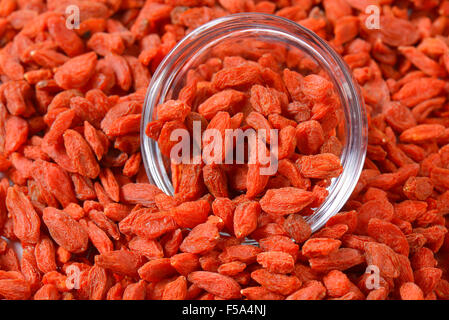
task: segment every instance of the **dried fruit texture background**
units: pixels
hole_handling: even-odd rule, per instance
[[[23,254],[20,260],[5,240],[0,241],[0,296],[7,299],[393,299],[449,299],[447,255],[449,248],[445,215],[449,213],[449,110],[447,102],[449,63],[449,1],[289,0],[270,1],[234,0],[179,0],[151,1],[129,0],[78,1],[0,0],[0,31],[2,48],[0,52],[0,168],[13,183],[4,178],[0,184],[0,224],[4,238],[22,242]],[[179,204],[148,183],[141,162],[138,131],[145,90],[158,63],[188,31],[216,17],[244,11],[275,13],[306,26],[331,43],[349,65],[362,89],[370,118],[368,158],[356,190],[342,212],[330,220],[324,228],[313,235],[301,215],[295,213],[278,216],[257,211],[257,204],[212,198],[205,190],[201,199]],[[243,245],[238,238],[218,236],[225,223],[218,212],[241,217],[256,210],[260,247]],[[381,7],[380,30],[366,29],[364,10],[369,3]],[[73,3],[81,12],[81,28],[72,31],[65,28],[65,8]],[[188,168],[181,171],[181,185],[197,188],[201,182],[195,169]],[[366,266],[379,266],[378,285],[373,288]]]

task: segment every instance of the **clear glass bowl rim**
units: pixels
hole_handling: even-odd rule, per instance
[[[173,194],[173,188],[164,166],[161,154],[155,141],[146,136],[145,131],[146,126],[152,119],[154,108],[163,101],[168,93],[171,84],[178,72],[183,72],[182,67],[203,45],[209,43],[214,39],[226,39],[228,35],[238,31],[272,32],[301,44],[301,50],[306,45],[310,55],[317,60],[330,76],[338,92],[344,112],[346,123],[346,142],[342,155],[343,173],[333,181],[329,189],[329,194],[324,203],[311,215],[305,218],[315,232],[324,225],[330,217],[338,213],[349,198],[357,183],[364,164],[367,146],[367,119],[360,90],[352,76],[350,69],[335,50],[315,33],[292,21],[278,16],[260,13],[243,13],[230,15],[210,21],[194,30],[182,39],[169,53],[160,64],[154,73],[145,98],[140,132],[142,159],[149,181],[157,186],[167,194]]]

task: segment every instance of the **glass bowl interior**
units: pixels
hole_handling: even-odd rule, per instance
[[[336,52],[324,41],[312,32],[293,22],[273,15],[252,13],[231,15],[210,22],[193,31],[182,40],[163,60],[154,74],[146,95],[141,128],[141,145],[144,165],[150,181],[156,185],[167,194],[173,194],[174,190],[171,181],[166,159],[161,154],[156,142],[145,135],[145,128],[153,118],[153,114],[157,105],[169,99],[176,99],[181,89],[185,86],[189,71],[198,67],[212,57],[216,57],[222,59],[226,56],[241,56],[249,60],[255,60],[266,52],[275,55],[290,55],[290,61],[302,61],[294,68],[304,75],[311,73],[319,73],[332,81],[339,100],[342,120],[336,128],[337,136],[343,146],[341,157],[343,172],[339,177],[333,179],[328,187],[329,194],[324,203],[306,218],[314,231],[323,226],[328,219],[339,211],[348,199],[357,182],[363,166],[367,144],[367,121],[360,92],[352,77],[349,69]]]

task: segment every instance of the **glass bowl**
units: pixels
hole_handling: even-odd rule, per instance
[[[367,120],[360,91],[351,74],[350,70],[341,58],[325,41],[309,30],[287,19],[272,15],[257,13],[244,13],[231,15],[214,20],[192,31],[176,45],[160,64],[154,74],[146,95],[141,126],[141,142],[142,158],[149,180],[167,194],[172,195],[173,191],[169,173],[166,169],[165,161],[155,141],[146,136],[145,129],[153,117],[156,106],[170,99],[176,99],[179,92],[185,84],[188,77],[188,71],[196,67],[215,55],[218,47],[222,53],[228,47],[231,55],[234,48],[240,46],[241,54],[258,57],[266,48],[285,48],[290,53],[310,58],[306,60],[310,65],[302,65],[297,68],[317,68],[331,80],[338,96],[344,121],[339,125],[340,139],[342,144],[341,161],[344,170],[339,177],[332,179],[327,189],[329,193],[324,203],[305,219],[315,231],[323,226],[329,218],[339,212],[350,196],[356,185],[364,164],[367,145]],[[248,40],[259,43],[259,47],[244,47]]]

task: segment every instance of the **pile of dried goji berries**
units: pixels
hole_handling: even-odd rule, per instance
[[[445,215],[449,213],[449,106],[446,98],[449,91],[449,1],[431,0],[396,1],[390,0],[288,0],[268,1],[246,0],[0,0],[0,171],[6,175],[0,183],[0,297],[12,299],[449,299],[448,267],[449,240]],[[157,107],[157,120],[148,127],[147,134],[157,139],[163,153],[168,154],[172,146],[167,139],[174,128],[188,128],[194,119],[215,129],[238,128],[277,128],[280,133],[279,173],[271,177],[258,175],[258,165],[171,165],[171,175],[176,194],[170,197],[149,183],[141,161],[139,134],[144,96],[153,72],[167,53],[188,32],[210,20],[236,12],[270,12],[304,25],[329,42],[348,64],[362,90],[369,119],[369,143],[366,163],[358,184],[342,212],[330,219],[324,228],[313,234],[303,217],[324,200],[329,179],[340,174],[338,124],[325,120],[336,109],[327,80],[316,72],[296,73],[303,65],[290,65],[284,70],[273,55],[262,55],[250,62],[243,57],[215,58],[192,72],[178,98]],[[20,258],[5,239],[21,243],[23,250]],[[366,10],[368,5],[377,6],[381,15],[376,29],[376,10]],[[243,244],[245,237],[258,240],[258,246]],[[240,77],[253,71],[252,79]],[[80,24],[76,25],[78,9]]]

